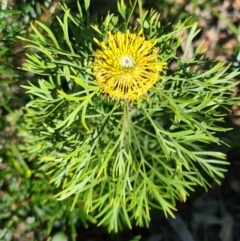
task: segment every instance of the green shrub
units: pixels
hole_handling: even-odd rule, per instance
[[[213,180],[219,183],[224,174],[227,163],[223,153],[208,150],[209,143],[224,144],[217,136],[217,132],[224,132],[228,130],[221,127],[224,117],[230,112],[231,106],[239,99],[233,96],[235,83],[232,78],[240,74],[237,70],[230,72],[229,66],[216,60],[204,60],[204,52],[201,45],[191,53],[190,46],[198,32],[196,23],[190,25],[188,20],[175,26],[161,26],[159,14],[153,10],[143,13],[141,0],[130,1],[127,8],[122,0],[118,2],[119,17],[109,13],[104,19],[98,16],[92,16],[89,11],[90,1],[85,0],[83,8],[78,3],[78,13],[72,13],[65,4],[61,6],[65,13],[63,19],[57,18],[59,28],[52,30],[38,21],[29,39],[21,37],[35,53],[29,54],[23,69],[42,76],[37,83],[30,82],[24,86],[31,100],[26,106],[26,113],[19,129],[23,142],[21,149],[22,155],[29,161],[38,162],[39,169],[46,174],[58,192],[55,197],[59,200],[69,200],[73,208],[82,206],[85,212],[93,215],[99,225],[106,225],[109,230],[117,231],[127,225],[130,229],[134,223],[140,226],[148,225],[150,218],[150,210],[154,208],[159,209],[166,215],[174,216],[176,200],[184,201],[198,184],[206,189],[211,185],[206,179],[206,174]],[[138,6],[139,17],[135,20],[132,14]],[[182,38],[182,31],[188,31],[187,39]],[[182,55],[180,47],[184,40],[185,45]]]

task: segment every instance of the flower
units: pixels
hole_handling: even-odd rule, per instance
[[[108,32],[108,37],[105,41],[101,42],[96,39],[93,40],[102,48],[96,51],[94,55],[93,72],[102,92],[106,93],[111,99],[116,99],[118,98],[130,101],[138,100],[142,96],[146,95],[147,92],[158,80],[164,78],[158,75],[160,72],[164,72],[166,66],[166,62],[161,62],[160,60],[159,49],[155,47],[157,40],[146,40],[142,36],[142,31],[135,35],[128,30],[124,33],[118,32],[115,34]]]

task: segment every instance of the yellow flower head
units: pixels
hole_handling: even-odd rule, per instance
[[[143,37],[141,36],[142,30],[137,34],[130,33],[128,29],[125,33],[119,32],[113,35],[109,31],[107,40],[100,42],[98,40],[94,39],[101,48],[101,50],[97,50],[93,57],[95,57],[93,67],[94,74],[102,92],[108,94],[110,98],[114,99],[118,98],[130,101],[136,100],[147,93],[148,90],[155,84],[157,80],[163,78],[158,75],[165,70],[166,62],[159,61],[159,49],[153,46],[157,43],[157,40],[148,41]]]

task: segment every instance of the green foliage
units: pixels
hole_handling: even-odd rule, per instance
[[[56,201],[52,196],[53,188],[49,185],[48,181],[42,173],[32,173],[32,177],[20,176],[18,171],[14,170],[14,167],[6,167],[1,173],[1,179],[0,186],[1,190],[0,199],[0,206],[1,210],[0,221],[1,225],[0,234],[0,240],[14,240],[25,237],[32,238],[30,240],[46,240],[46,237],[49,236],[53,228],[63,229],[67,227],[72,227],[72,236],[76,235],[75,226],[75,220],[79,220],[80,208],[70,215],[69,216],[70,210],[66,203]],[[9,158],[9,162],[18,163],[18,159],[9,153],[8,158]]]
[[[63,19],[58,18],[59,27],[56,32],[40,22],[36,26],[32,26],[33,32],[29,39],[21,37],[35,53],[29,54],[24,70],[42,75],[38,82],[23,86],[32,99],[26,106],[26,113],[19,129],[23,142],[21,149],[25,159],[38,161],[40,170],[45,173],[59,192],[55,197],[61,200],[71,200],[71,208],[83,206],[86,213],[93,215],[100,225],[106,225],[109,230],[117,231],[126,225],[131,229],[133,222],[140,226],[148,225],[150,218],[150,209],[154,208],[161,209],[165,215],[174,216],[176,200],[185,201],[196,185],[208,188],[210,184],[205,177],[205,173],[213,180],[219,183],[224,174],[227,163],[223,153],[207,150],[206,145],[210,143],[223,144],[215,133],[228,131],[221,125],[231,106],[240,99],[233,97],[235,83],[232,79],[240,74],[237,70],[230,72],[229,66],[214,60],[210,61],[204,60],[204,55],[200,45],[191,56],[190,45],[198,32],[196,24],[188,25],[188,20],[175,26],[168,33],[159,21],[159,15],[154,9],[144,13],[141,9],[141,1],[130,1],[129,8],[125,6],[124,1],[119,1],[117,6],[122,19],[109,13],[101,23],[89,13],[89,1],[85,0],[83,7],[78,3],[79,13],[73,15],[66,5],[61,5],[64,12]],[[163,81],[157,83],[148,94],[148,100],[143,101],[140,105],[110,101],[99,93],[99,88],[93,76],[92,69],[93,54],[98,48],[93,39],[105,39],[107,32],[123,31],[127,29],[143,29],[146,39],[157,38],[163,61],[167,62],[169,68]],[[184,30],[189,32],[182,56],[179,56],[178,51],[183,41],[181,34]],[[140,8],[138,21],[129,21],[136,6]],[[138,26],[133,25],[138,22]]]
[[[76,207],[72,212],[70,209],[72,203],[71,199],[59,202],[53,197],[56,190],[54,186],[49,184],[49,181],[45,174],[40,171],[36,171],[34,163],[26,162],[27,158],[24,158],[19,151],[17,145],[13,143],[8,143],[9,146],[5,148],[5,151],[3,157],[0,156],[1,165],[0,184],[0,206],[1,210],[0,219],[0,240],[6,241],[22,239],[43,241],[46,240],[60,240],[60,237],[64,237],[68,234],[69,240],[76,240],[77,233],[76,228],[80,222],[83,227],[87,228],[90,223],[95,223],[96,221],[92,216],[86,215],[82,207],[80,199]],[[11,121],[10,129],[14,127],[21,114],[16,112],[8,116]],[[56,229],[61,232],[56,233]]]
[[[16,41],[16,35],[20,34],[21,33],[17,22],[9,22],[9,17],[14,14],[19,14],[22,12],[15,10],[11,10],[1,9],[0,12],[0,45],[1,49],[0,53],[1,63],[5,63],[0,65],[0,75],[9,76],[10,78],[14,78],[18,76],[17,75],[11,71],[10,71],[6,69],[12,67],[11,64],[11,60],[9,52],[10,48]],[[8,81],[1,81],[1,85]],[[2,3],[2,7],[6,7],[4,3]],[[8,1],[3,1],[6,2]]]
[[[21,11],[6,9],[7,5],[7,1],[2,1],[0,13],[0,59],[1,63],[0,68],[0,191],[0,241],[21,240],[45,240],[50,237],[52,233],[52,229],[64,230],[70,230],[69,235],[70,239],[75,241],[76,233],[75,226],[80,221],[86,228],[89,222],[93,223],[96,221],[90,216],[85,214],[80,203],[74,212],[70,212],[71,200],[63,202],[59,202],[53,197],[55,188],[49,184],[48,180],[42,172],[34,170],[35,165],[24,159],[18,149],[17,142],[19,142],[15,134],[16,128],[16,121],[19,120],[19,112],[12,110],[11,102],[17,101],[17,97],[13,95],[11,90],[12,84],[17,82],[18,77],[12,63],[14,57],[11,53],[11,49],[17,40],[16,36],[24,32],[20,22],[16,21],[18,17],[14,15]]]
[[[17,75],[13,70],[12,63],[12,57],[10,53],[10,48],[16,42],[16,37],[19,33],[19,26],[15,23],[9,23],[8,21],[10,16],[14,14],[18,14],[21,12],[14,10],[6,10],[7,1],[2,1],[1,5],[0,16],[0,73],[0,136],[2,140],[5,139],[1,136],[3,135],[1,130],[3,129],[5,124],[5,120],[2,114],[3,111],[7,112],[11,112],[8,102],[11,97],[11,95],[8,90],[8,84],[16,81]],[[0,144],[1,146],[1,141]]]

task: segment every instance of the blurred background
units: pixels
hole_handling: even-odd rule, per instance
[[[71,201],[57,202],[53,197],[54,189],[49,183],[44,174],[35,170],[36,163],[27,161],[21,152],[21,142],[16,133],[16,125],[20,122],[22,107],[29,101],[20,86],[30,81],[37,81],[37,76],[18,70],[26,60],[26,52],[24,48],[24,43],[15,37],[19,35],[27,37],[31,32],[30,23],[34,24],[34,20],[40,21],[51,27],[54,23],[56,14],[61,17],[62,12],[57,1],[49,0],[0,0],[1,9],[13,10],[8,12],[0,12],[0,110],[0,240],[7,241],[28,241],[33,240],[42,241],[46,240],[59,241],[75,240],[82,241],[101,241],[105,240],[124,241],[136,240],[151,241],[240,241],[240,110],[237,105],[232,107],[232,113],[228,115],[222,126],[232,128],[232,130],[219,137],[229,145],[223,146],[208,145],[209,150],[219,150],[225,153],[230,164],[221,185],[213,183],[208,192],[200,188],[196,190],[186,202],[177,204],[176,219],[167,218],[159,211],[152,211],[152,220],[149,228],[141,228],[135,227],[131,230],[123,230],[117,234],[110,234],[102,227],[97,227],[89,215],[86,219],[80,207],[72,212],[70,211]],[[201,41],[205,40],[204,46],[207,50],[205,57],[210,60],[216,58],[221,61],[232,64],[232,69],[240,67],[239,43],[240,39],[240,0],[143,0],[143,10],[154,8],[161,13],[161,25],[175,24],[191,16],[190,22],[198,22],[200,30],[191,47],[192,51]],[[116,0],[92,0],[90,10],[92,14],[105,15],[109,12],[116,12]],[[76,0],[62,1],[73,11],[77,11]],[[181,47],[184,48],[184,40]],[[137,8],[135,14],[138,15]]]

